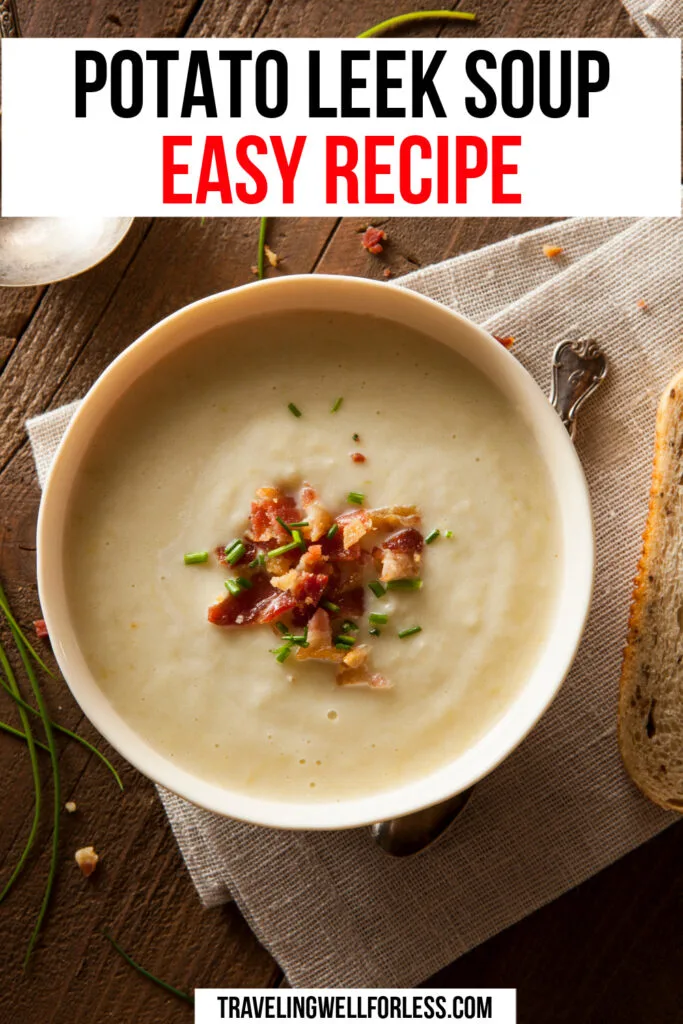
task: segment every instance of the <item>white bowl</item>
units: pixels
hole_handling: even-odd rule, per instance
[[[57,661],[77,702],[102,735],[135,767],[159,784],[198,805],[224,815],[267,826],[287,828],[340,829],[397,817],[441,801],[471,786],[497,766],[520,743],[554,698],[573,660],[585,623],[591,598],[594,562],[594,542],[588,490],[581,465],[565,428],[540,389],[514,357],[479,327],[440,305],[412,291],[355,278],[316,275],[290,277],[255,283],[198,301],[161,321],[121,354],[95,383],[77,412],[59,448],[44,491],[38,523],[38,582],[41,603]],[[428,776],[378,794],[329,803],[284,802],[246,795],[197,778],[155,750],[119,716],[98,686],[81,653],[67,603],[63,571],[65,524],[74,480],[95,432],[121,394],[164,355],[215,328],[262,313],[266,307],[272,313],[301,309],[335,310],[380,316],[411,326],[459,352],[505,392],[536,438],[556,499],[560,523],[562,571],[554,616],[548,627],[547,642],[534,668],[511,705],[493,727],[462,755]]]

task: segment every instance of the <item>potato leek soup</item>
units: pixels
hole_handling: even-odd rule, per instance
[[[468,361],[434,340],[390,321],[355,314],[302,311],[254,318],[197,339],[164,358],[121,397],[93,440],[71,497],[66,538],[66,588],[79,643],[97,683],[120,715],[165,757],[206,781],[261,798],[292,801],[344,801],[415,781],[456,758],[492,727],[516,697],[541,655],[554,607],[560,572],[558,511],[534,437],[508,399]]]

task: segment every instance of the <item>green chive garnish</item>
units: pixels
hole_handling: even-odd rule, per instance
[[[356,641],[356,637],[346,634],[341,633],[335,637],[335,643],[340,644],[338,643],[344,644],[348,646],[353,646]]]
[[[362,505],[365,499],[365,495],[360,492],[353,492],[353,491],[348,494],[347,498],[348,502],[358,505]]]
[[[299,547],[299,542],[294,540],[290,543],[289,543],[267,552],[266,557],[271,558],[279,556]]]
[[[340,610],[340,606],[329,601],[320,602],[322,607],[332,613],[338,613]]]
[[[430,544],[434,542],[440,535],[440,531],[438,528],[434,528],[425,538],[425,543]]]
[[[398,632],[398,638],[403,639],[416,634],[422,631],[422,627],[418,625],[404,629],[404,630]]]
[[[327,539],[331,539],[335,536],[339,529],[339,524],[334,523],[330,528],[327,533]]]
[[[254,559],[248,564],[248,568],[253,569],[265,566],[265,555],[261,553]]]
[[[338,397],[334,403],[331,408],[331,413],[336,413],[342,405],[343,401],[343,397]]]
[[[276,627],[281,633],[286,635],[289,632],[287,626],[283,623],[279,621],[276,622]]]
[[[376,581],[372,581],[368,584],[369,588],[377,598],[383,597],[386,592],[386,589],[382,583],[378,580],[374,580]]]
[[[342,624],[341,628],[343,632],[354,631],[358,631],[359,627],[357,623],[351,620],[345,620]]]
[[[387,583],[387,590],[418,590],[422,588],[423,582],[421,579],[413,578],[404,578],[400,579],[392,580]]]
[[[301,411],[298,408],[292,401],[288,405],[289,410],[295,417],[300,418],[302,415]]]
[[[208,551],[204,551],[200,552],[196,552],[186,553],[184,556],[184,562],[186,565],[199,564],[207,562],[209,557]]]
[[[368,630],[370,636],[377,637],[379,637],[381,634],[380,630],[374,627],[373,627]]]
[[[233,579],[229,579],[225,581],[225,586],[229,592],[233,596],[237,596],[241,593],[241,589],[242,589],[237,581]]]
[[[360,440],[360,435],[357,433],[353,433],[352,438],[353,441],[355,442],[359,442]]]
[[[290,529],[300,528],[299,529],[307,527],[310,523],[307,521],[300,521],[298,522],[293,522],[288,524]]]
[[[278,515],[276,518],[277,521],[289,535],[292,535],[292,531],[287,523]]]
[[[291,531],[293,539],[303,551],[306,551],[306,544],[302,537],[301,533],[298,529],[294,529]]]
[[[451,530],[447,530],[444,535],[445,537],[449,539],[453,537],[453,531]]]
[[[236,581],[242,590],[250,589],[253,585],[250,579],[240,576],[236,577]]]
[[[245,546],[242,541],[239,540],[231,546],[228,550],[227,548],[225,557],[229,564],[234,565],[242,558],[246,550]]]
[[[290,643],[280,648],[276,653],[276,660],[278,663],[282,663],[288,658],[292,651],[292,647]]]
[[[388,615],[379,613],[371,613],[369,616],[369,622],[375,625],[382,625],[387,624],[388,620]]]
[[[122,958],[140,974],[153,982],[158,986],[180,999],[193,1006],[194,1004],[194,997],[188,993],[177,988],[160,979],[143,967],[127,954],[124,950],[109,933],[105,930],[103,934]]]

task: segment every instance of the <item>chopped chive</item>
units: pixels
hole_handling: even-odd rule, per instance
[[[347,498],[348,502],[358,505],[362,505],[365,499],[365,495],[360,492],[353,492],[353,491],[348,494]]]
[[[306,544],[302,537],[301,532],[297,529],[293,529],[292,532],[293,539],[303,551],[306,551]]]
[[[356,638],[353,636],[344,634],[340,634],[335,637],[335,644],[337,645],[341,644],[349,647],[354,645],[356,642]]]
[[[193,552],[184,554],[184,562],[186,565],[199,564],[207,562],[209,557],[208,551],[202,551],[200,552]]]
[[[370,636],[377,637],[379,637],[381,634],[380,630],[375,627],[373,627],[368,630]]]
[[[400,579],[392,580],[387,583],[387,589],[392,590],[418,590],[422,588],[423,582],[421,579],[415,578],[404,578]]]
[[[242,541],[237,541],[237,543],[231,546],[230,550],[226,552],[226,559],[231,566],[235,564],[244,556],[246,549]]]
[[[289,535],[292,535],[292,531],[287,523],[278,515],[276,518],[277,521]]]
[[[237,538],[232,541],[225,547],[224,552],[226,556],[239,544],[241,543],[241,539]]]
[[[377,598],[383,597],[386,592],[386,589],[382,583],[378,580],[374,580],[376,581],[372,581],[368,584],[369,588]]]
[[[353,441],[355,442],[359,442],[360,440],[360,435],[357,433],[353,433],[352,438]]]
[[[453,537],[453,531],[451,530],[447,530],[444,535],[445,537],[449,539]]]
[[[229,592],[233,596],[238,596],[241,592],[242,589],[239,584],[235,579],[229,579],[225,581],[225,586]]]
[[[194,997],[188,993],[177,988],[163,981],[144,968],[125,952],[108,931],[104,930],[103,934],[122,958],[140,974],[153,982],[158,986],[180,999],[191,1005],[194,1005]]]
[[[249,568],[252,569],[265,566],[265,554],[261,553],[255,557],[248,565]]]
[[[334,613],[338,613],[340,610],[340,606],[329,601],[320,602],[322,607],[330,612]]]
[[[307,527],[309,525],[308,521],[301,521],[297,522],[293,522],[288,524],[289,528],[292,529],[299,528],[299,529]]]
[[[289,410],[295,417],[300,418],[302,414],[298,407],[291,401],[288,405]]]
[[[398,632],[398,638],[403,639],[416,634],[422,631],[422,627],[418,625],[404,629],[404,630]]]
[[[339,523],[334,523],[330,528],[327,533],[327,538],[330,539],[334,538],[339,529]]]
[[[343,397],[339,397],[333,404],[330,411],[332,413],[336,413],[342,405],[343,401]]]
[[[342,624],[341,628],[343,632],[354,631],[358,631],[359,627],[357,623],[351,620],[345,620]]]
[[[267,558],[271,558],[279,556],[299,547],[299,543],[296,541],[292,541],[292,542],[281,546],[268,552],[266,556]]]
[[[425,538],[425,544],[430,544],[434,542],[441,534],[439,529],[435,527]]]
[[[279,649],[276,654],[276,661],[281,664],[289,657],[292,652],[292,648],[291,644],[288,644]]]
[[[276,627],[281,633],[286,635],[289,631],[287,627],[283,622],[277,621],[276,623]]]
[[[388,615],[379,613],[371,613],[369,616],[369,622],[375,625],[382,625],[387,624],[388,620]]]
[[[250,579],[240,576],[236,577],[236,582],[242,590],[250,589],[253,585]]]
[[[288,639],[291,643],[296,645],[300,647],[308,647],[309,645],[305,635],[296,635],[288,634]]]

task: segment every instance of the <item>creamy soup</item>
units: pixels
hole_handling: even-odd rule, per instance
[[[95,439],[73,492],[66,542],[67,592],[83,653],[97,682],[121,716],[163,755],[203,779],[255,796],[286,800],[341,800],[367,795],[416,779],[454,759],[490,729],[512,702],[540,656],[554,607],[560,567],[557,510],[534,439],[504,395],[462,357],[415,331],[381,319],[304,311],[252,319],[202,338],[169,356],[122,397]],[[371,646],[372,668],[392,683],[391,688],[338,685],[329,664],[275,659],[273,627],[220,627],[207,621],[207,607],[225,594],[226,568],[212,555],[215,548],[246,532],[251,499],[259,487],[275,485],[294,493],[308,480],[334,515],[349,509],[348,492],[362,492],[367,506],[417,504],[424,534],[439,528],[440,536],[423,550],[420,591],[390,591],[378,598],[368,589],[356,639]],[[370,612],[388,615],[380,636],[368,636]],[[205,564],[184,565],[186,552],[212,551]],[[417,624],[422,631],[399,640],[398,633]],[[367,461],[351,460],[359,450]]]

